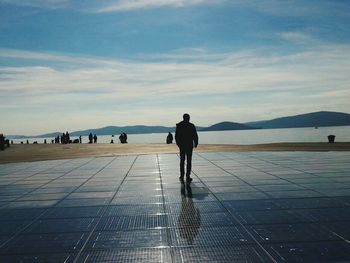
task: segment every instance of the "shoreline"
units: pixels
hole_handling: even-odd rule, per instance
[[[78,158],[121,155],[142,154],[175,153],[179,152],[176,144],[150,144],[130,143],[128,144],[68,144],[64,145],[60,144],[18,144],[12,145],[4,151],[0,151],[0,164],[9,163],[26,162],[50,160]],[[315,152],[336,151],[350,151],[350,142],[337,142],[333,144],[327,143],[281,143],[259,144],[244,145],[222,144],[201,144],[193,152],[238,152],[261,151],[311,151]]]

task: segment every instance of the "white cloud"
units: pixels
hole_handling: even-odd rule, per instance
[[[222,2],[227,0],[91,0],[81,3],[77,1],[71,0],[0,0],[0,4],[8,4],[27,7],[25,6],[40,8],[54,9],[61,8],[71,8],[76,9],[81,11],[85,11],[89,10],[93,12],[102,13],[129,11],[139,9],[150,9],[154,8],[167,7],[178,8],[196,5],[205,4],[214,4]]]
[[[316,47],[311,50],[287,54],[277,53],[273,50],[247,50],[239,52],[213,53],[204,49],[184,50],[170,54],[157,54],[157,62],[147,62],[143,60],[126,61],[33,52],[27,52],[15,50],[0,50],[0,57],[21,59],[22,54],[27,64],[31,61],[44,64],[51,60],[51,65],[34,66],[0,67],[0,92],[2,96],[1,109],[8,112],[8,123],[21,121],[25,118],[33,121],[33,127],[37,127],[40,120],[55,118],[58,126],[67,125],[66,121],[75,118],[81,120],[69,123],[74,130],[91,125],[87,121],[89,115],[94,121],[93,128],[110,124],[161,124],[170,125],[184,110],[194,114],[199,125],[207,125],[222,120],[241,121],[241,122],[280,116],[286,114],[302,113],[311,110],[337,110],[350,112],[350,107],[345,101],[349,97],[350,51],[349,45],[325,45]],[[57,119],[56,115],[65,116]]]
[[[69,54],[59,54],[53,53],[37,52],[31,51],[19,50],[0,48],[0,57],[5,58],[9,58],[26,60],[31,61],[40,61],[44,62],[45,61],[49,62],[62,63],[78,65],[105,65],[105,66],[118,64],[115,60],[104,59],[93,57],[80,57]]]
[[[283,0],[285,1],[277,0],[252,0],[248,1],[244,0],[234,0],[229,3],[241,7],[247,7],[256,11],[270,15],[282,17],[316,17],[314,16],[323,17],[327,16],[331,17],[338,16],[342,16],[349,17],[349,4],[345,1],[330,1],[308,0],[309,1],[301,0]]]
[[[306,44],[311,45],[320,44],[321,41],[314,38],[310,35],[302,32],[283,32],[278,35],[282,38],[282,39],[293,43],[300,44]]]
[[[70,1],[71,0],[0,0],[0,4],[8,4],[20,6],[27,6],[43,8],[51,8],[53,9],[65,7]]]
[[[110,12],[127,11],[138,9],[147,9],[163,7],[174,7],[176,8],[201,4],[211,4],[221,2],[220,0],[121,0],[117,1],[113,1],[112,3],[107,4],[96,11],[102,13],[106,12]]]

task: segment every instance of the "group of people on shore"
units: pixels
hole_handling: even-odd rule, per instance
[[[95,133],[94,136],[91,132],[88,137],[89,140],[89,144],[93,144],[92,143],[96,144],[98,139],[97,135]]]
[[[67,144],[72,143],[71,138],[70,140],[70,135],[67,130],[67,132],[66,133],[62,133],[62,135],[57,135],[54,140],[54,143],[57,144]]]
[[[66,133],[62,133],[62,135],[58,135],[53,139],[51,140],[51,144],[68,144],[72,143],[76,144],[78,143],[82,144],[82,138],[81,134],[77,139],[72,140],[70,135],[68,131]],[[98,140],[98,138],[96,134],[94,134],[94,136],[91,132],[88,136],[88,143],[91,144],[96,144]],[[127,140],[127,135],[124,131],[124,133],[120,134],[119,139],[120,143],[123,144],[128,143]],[[166,143],[168,144],[172,144],[174,139],[174,138],[173,134],[169,131],[167,136],[166,139]],[[112,144],[114,144],[114,139],[112,138],[110,142]],[[44,140],[44,144],[47,144],[47,140],[45,138]],[[29,140],[27,139],[25,144],[29,144]],[[11,144],[14,144],[13,140],[11,140]],[[37,140],[33,143],[37,144]],[[23,144],[23,141],[20,143]],[[114,135],[111,136],[114,137]]]

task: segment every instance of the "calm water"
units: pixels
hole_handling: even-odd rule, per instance
[[[248,130],[240,131],[226,131],[204,132],[199,132],[199,142],[203,144],[257,144],[283,142],[327,142],[327,136],[331,134],[336,135],[336,141],[350,141],[350,126],[339,126],[335,127],[321,127],[317,129],[313,128],[303,128],[281,129]],[[132,134],[128,135],[128,143],[165,143],[167,133],[158,133],[156,134]],[[112,136],[98,136],[98,143],[110,143]],[[44,138],[30,138],[28,142],[38,141],[38,143],[43,143]],[[20,141],[26,142],[26,138],[21,140],[14,140],[15,143],[20,143]],[[117,135],[113,138],[115,143],[119,142]],[[83,143],[87,143],[88,139],[86,135],[83,139]],[[47,138],[47,142],[50,143],[52,138]],[[71,139],[77,138],[76,136]]]

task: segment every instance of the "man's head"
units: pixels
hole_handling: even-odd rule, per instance
[[[183,115],[183,120],[187,122],[191,121],[190,120],[190,115],[186,113]]]

